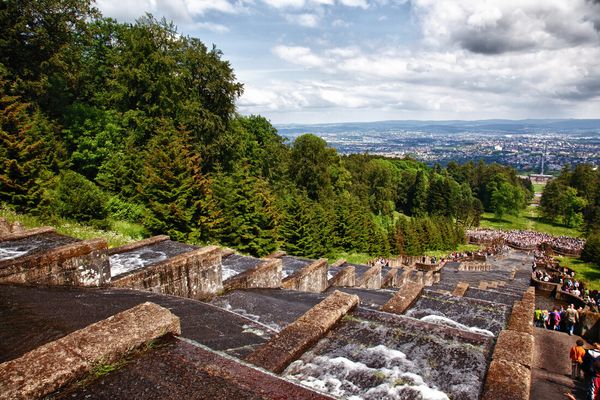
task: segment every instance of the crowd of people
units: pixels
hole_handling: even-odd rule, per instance
[[[470,241],[478,243],[490,243],[502,241],[511,246],[525,249],[530,248],[536,248],[545,243],[549,244],[553,249],[562,253],[579,254],[583,248],[586,240],[567,236],[555,236],[548,234],[539,232],[522,230],[504,230],[478,229],[468,231],[467,236]]]
[[[540,262],[540,260],[545,260],[547,256],[538,256],[536,252],[536,256],[532,265],[532,278],[543,282],[554,283],[558,285],[556,290],[560,289],[561,292],[568,293],[582,300],[588,306],[594,310],[600,309],[600,292],[597,290],[589,290],[584,283],[576,279],[574,271],[566,267],[562,267],[553,260]],[[545,265],[545,268],[538,268],[540,264]],[[551,295],[557,295],[554,291]]]
[[[583,308],[576,309],[574,305],[570,304],[566,309],[562,306],[559,307],[555,306],[552,310],[542,309],[538,306],[534,312],[534,323],[536,327],[568,333],[570,335],[578,331],[579,315],[583,310]]]
[[[600,400],[600,343],[594,343],[588,350],[584,346],[584,341],[579,339],[571,349],[569,355],[572,367],[572,378],[583,381],[585,400]],[[573,394],[565,393],[566,397],[572,400],[578,400]]]

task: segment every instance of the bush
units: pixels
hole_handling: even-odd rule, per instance
[[[589,236],[584,247],[582,252],[581,257],[584,261],[591,262],[600,265],[600,233],[594,233]]]
[[[131,222],[134,223],[138,223],[142,222],[144,216],[147,211],[145,207],[142,205],[125,201],[117,196],[111,196],[106,203],[106,208],[108,213],[112,219]]]
[[[65,171],[61,176],[55,191],[55,196],[54,200],[56,204],[55,208],[59,215],[65,218],[81,221],[94,221],[94,225],[101,226],[107,215],[106,204],[106,196],[95,184],[76,172],[70,171]]]

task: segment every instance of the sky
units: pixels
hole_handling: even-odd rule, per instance
[[[420,119],[425,120],[509,118],[600,118],[600,0],[96,0],[103,15],[130,23],[147,12],[173,21],[181,34],[196,37],[209,46],[216,45],[234,68],[238,81],[244,84],[244,93],[237,101],[238,113],[263,115],[276,124]]]

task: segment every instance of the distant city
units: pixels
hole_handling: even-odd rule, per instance
[[[293,141],[295,137],[305,133],[312,133],[322,138],[342,154],[365,153],[400,158],[409,155],[430,165],[437,163],[444,165],[451,161],[462,163],[481,159],[487,162],[496,162],[514,167],[522,173],[540,173],[542,168],[542,156],[545,152],[544,173],[556,173],[566,164],[592,163],[596,166],[600,165],[600,119],[590,120],[545,120],[424,121],[389,121],[362,123],[346,123],[311,125],[280,125],[276,127],[281,135]]]

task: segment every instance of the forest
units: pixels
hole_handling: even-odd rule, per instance
[[[404,254],[416,255],[428,250],[450,250],[464,242],[464,230],[477,225],[484,210],[500,216],[520,212],[534,195],[530,181],[519,178],[513,168],[479,162],[429,166],[410,158],[394,159],[362,154],[341,156],[321,138],[307,132],[289,144],[264,116],[244,116],[236,113],[236,101],[243,92],[243,84],[237,81],[234,70],[219,49],[207,46],[199,39],[179,34],[173,24],[146,14],[133,23],[122,23],[103,17],[89,0],[6,0],[0,9],[0,22],[3,34],[0,38],[0,202],[20,212],[32,213],[46,218],[61,217],[108,229],[113,221],[126,221],[143,226],[147,234],[168,234],[175,240],[201,244],[216,243],[259,257],[281,248],[294,256],[321,257],[343,251],[375,255]],[[569,177],[561,178],[560,185],[578,185]]]

